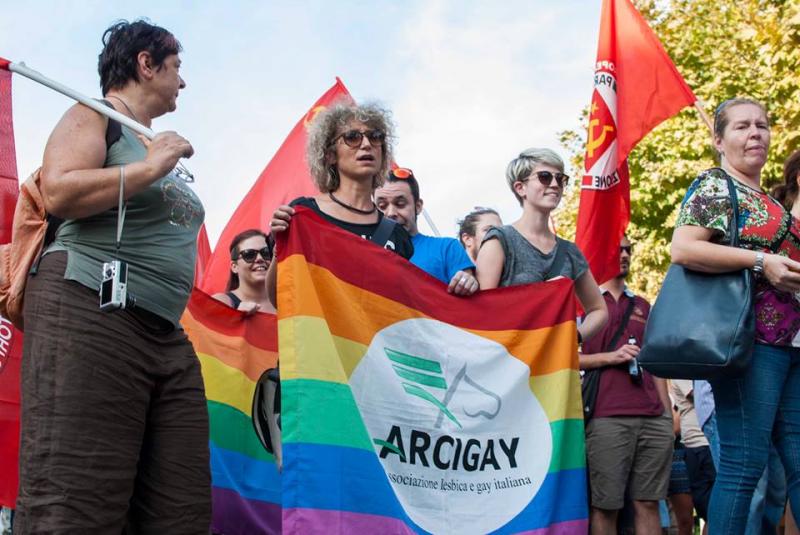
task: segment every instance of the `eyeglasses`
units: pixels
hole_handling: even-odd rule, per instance
[[[545,186],[549,186],[554,178],[558,187],[563,188],[567,186],[569,182],[569,176],[559,172],[554,173],[544,170],[531,173],[531,175],[520,182],[528,181],[534,174],[541,184]]]
[[[337,136],[332,140],[331,144],[334,144],[340,137],[348,147],[357,148],[361,145],[363,138],[366,136],[371,146],[376,147],[383,144],[386,139],[386,133],[380,130],[373,129],[362,132],[358,130],[349,130]]]
[[[271,260],[272,254],[272,250],[270,246],[266,246],[260,249],[245,249],[239,252],[236,259],[241,258],[245,263],[251,264],[255,262],[258,254],[266,261]]]
[[[626,246],[620,246],[620,253],[625,252],[629,255],[633,254],[632,253],[633,246],[632,245],[628,245]]]
[[[407,168],[396,168],[389,171],[394,178],[402,180],[406,180],[410,179],[415,178],[413,171]]]

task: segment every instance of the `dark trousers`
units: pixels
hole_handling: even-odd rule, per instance
[[[26,289],[24,354],[22,365],[22,397],[19,495],[14,533],[208,534],[210,519],[210,485],[207,410],[199,362],[184,332],[143,311],[100,312],[97,292],[64,278],[66,253],[45,255],[37,275],[30,278]]]

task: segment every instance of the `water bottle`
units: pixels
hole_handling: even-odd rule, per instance
[[[628,368],[629,374],[633,380],[640,380],[640,369],[637,358],[632,358],[628,363]],[[635,337],[631,335],[628,339],[627,342],[628,345],[636,345],[637,341]]]

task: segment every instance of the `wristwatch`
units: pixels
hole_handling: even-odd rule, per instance
[[[756,252],[755,262],[752,268],[753,272],[758,274],[763,273],[764,269],[764,263],[765,257],[762,252]]]

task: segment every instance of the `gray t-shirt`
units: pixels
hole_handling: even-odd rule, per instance
[[[178,325],[193,285],[196,251],[196,236],[205,216],[199,197],[182,181],[171,172],[128,200],[122,235],[122,242],[118,258],[129,263],[128,292],[136,297],[136,305]],[[55,240],[47,251],[67,251],[68,257],[65,279],[76,281],[95,291],[99,289],[102,264],[117,257],[115,247],[117,211],[116,207],[86,218],[67,220],[59,227]],[[121,137],[108,149],[104,167],[113,167],[145,159],[146,149],[133,132],[123,125]]]
[[[511,225],[506,225],[502,227],[492,227],[485,236],[483,242],[493,239],[499,239],[505,255],[505,259],[499,285],[501,287],[541,282],[557,276],[562,276],[575,280],[582,276],[588,269],[588,264],[583,254],[574,243],[556,237],[556,247],[546,255],[532,244]],[[564,247],[565,259],[561,268],[558,273],[551,273],[557,250]]]

